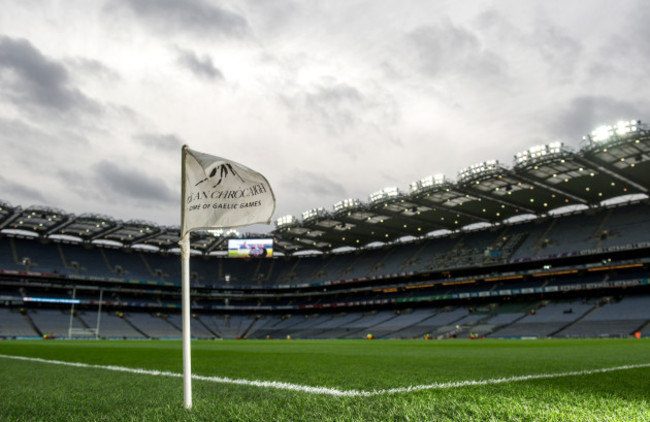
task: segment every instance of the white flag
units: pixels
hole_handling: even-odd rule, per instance
[[[208,229],[231,228],[260,223],[269,224],[275,211],[275,196],[266,178],[261,174],[247,167],[233,161],[192,150],[185,145],[182,151],[182,164],[183,194],[181,237],[193,229]]]

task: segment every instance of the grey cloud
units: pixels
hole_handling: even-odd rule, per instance
[[[91,180],[83,174],[77,171],[66,169],[61,169],[55,175],[64,183],[67,188],[76,193],[85,200],[91,199],[93,200],[100,201],[104,199],[101,193],[94,186]]]
[[[106,161],[102,161],[95,164],[92,168],[96,182],[103,189],[108,198],[124,200],[128,203],[142,205],[149,207],[162,204],[171,204],[177,202],[180,195],[175,193],[165,185],[162,179],[158,178],[152,177],[145,173],[133,168],[122,167],[112,162]]]
[[[283,93],[280,97],[282,102],[302,117],[320,122],[330,134],[339,135],[357,123],[358,117],[365,107],[363,94],[356,87],[341,83],[332,84],[328,83],[317,86],[310,90],[291,96]]]
[[[2,192],[3,198],[0,199],[6,200],[5,195],[9,196],[12,198],[16,198],[19,203],[31,203],[35,202],[40,203],[47,203],[46,198],[37,190],[25,184],[5,179],[4,177],[0,175],[0,191]]]
[[[380,84],[372,80],[365,81],[363,90],[345,82],[341,82],[331,76],[307,86],[293,85],[285,86],[277,95],[279,103],[287,108],[292,124],[318,126],[328,134],[333,141],[352,131],[360,131],[368,133],[374,138],[378,136],[383,140],[398,144],[400,143],[399,136],[395,136],[392,132],[394,126],[400,119],[400,108],[393,95]],[[345,148],[344,153],[354,156],[354,149]]]
[[[592,68],[597,72],[607,72],[609,77],[620,78],[622,74],[630,74],[643,75],[638,77],[644,77],[650,63],[650,26],[648,22],[650,18],[650,11],[643,1],[636,4],[632,3],[628,4],[628,10],[620,10],[623,14],[626,25],[610,35],[600,47],[598,55],[593,58]]]
[[[119,73],[98,60],[81,57],[77,57],[72,59],[67,60],[66,63],[70,68],[87,76],[113,82],[121,80],[122,78]]]
[[[332,197],[342,199],[346,196],[346,190],[343,185],[332,180],[324,175],[305,170],[298,170],[291,175],[291,178],[283,180],[282,184],[290,187],[292,192],[309,192],[309,194],[319,197]]]
[[[0,143],[2,147],[2,158],[11,158],[10,166],[20,167],[30,169],[44,161],[51,160],[56,156],[56,151],[63,151],[68,147],[76,150],[87,148],[88,144],[87,140],[72,129],[62,128],[59,131],[33,125],[40,123],[37,119],[7,119],[0,117]]]
[[[178,63],[199,77],[211,80],[223,80],[224,78],[222,73],[214,64],[211,57],[206,55],[202,57],[197,56],[194,52],[179,49]]]
[[[52,111],[60,112],[79,111],[80,110],[94,112],[99,110],[98,105],[89,99],[71,84],[68,72],[64,66],[46,57],[28,41],[24,39],[15,39],[5,36],[0,36],[0,71],[4,68],[5,72],[0,72],[1,91],[19,106],[34,106]]]
[[[581,59],[581,54],[583,49],[581,43],[567,34],[558,27],[549,22],[543,21],[539,21],[537,26],[533,34],[535,45],[539,50],[546,64],[554,74],[562,79],[570,80],[575,68]]]
[[[571,79],[582,58],[583,46],[579,40],[570,36],[568,31],[558,25],[544,14],[538,14],[533,25],[520,28],[515,26],[508,15],[494,9],[490,9],[481,13],[476,20],[476,27],[484,34],[488,33],[494,35],[498,41],[500,48],[507,45],[516,46],[523,52],[532,51],[538,53],[549,73],[557,80],[566,82]],[[517,56],[510,55],[511,60]]]
[[[115,0],[108,6],[108,10],[125,8],[131,11],[137,17],[157,31],[167,34],[171,32],[177,32],[184,33],[189,32],[200,35],[220,35],[241,38],[247,37],[251,30],[245,18],[233,12],[224,9],[216,5],[200,0],[187,0],[183,1],[171,0]]]
[[[642,119],[647,115],[648,103],[642,104],[617,100],[610,97],[598,96],[579,96],[570,101],[565,107],[559,108],[557,114],[549,119],[551,132],[560,139],[567,141],[572,141],[576,142],[592,130],[601,125],[614,123],[619,120]]]
[[[178,150],[179,152],[184,143],[179,137],[173,134],[142,134],[135,137],[138,142],[147,147],[159,148],[171,151]]]
[[[650,61],[650,27],[648,24],[650,17],[650,11],[647,7],[647,3],[643,2],[639,2],[637,6],[632,8],[633,10],[633,16],[630,17],[631,24],[629,28],[626,28],[625,39],[621,40],[626,46],[628,43],[640,53],[639,55],[646,61]],[[620,44],[617,49],[620,51]]]
[[[479,38],[471,31],[465,28],[456,26],[446,20],[436,25],[421,26],[408,34],[408,38],[423,72],[430,77],[436,77],[448,74],[459,74],[463,76],[470,76],[484,79],[502,76],[504,69],[504,63],[499,57],[484,48]]]

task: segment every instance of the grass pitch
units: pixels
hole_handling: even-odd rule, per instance
[[[650,363],[650,341],[628,339],[607,340],[366,341],[347,340],[317,341],[195,341],[192,345],[192,374],[243,380],[277,381],[297,386],[325,387],[339,391],[380,392],[369,396],[335,396],[318,393],[211,381],[193,380],[193,409],[183,410],[183,378],[112,371],[94,367],[74,367],[0,357],[0,420],[98,420],[223,421],[232,420],[255,421],[363,421],[650,421],[650,367],[646,367],[545,378],[510,381],[506,378],[532,375],[559,374]],[[0,354],[97,365],[107,365],[182,373],[181,343],[173,341],[58,341],[0,341]],[[407,392],[387,392],[383,390],[453,382],[502,379],[507,379],[499,384],[451,386]]]

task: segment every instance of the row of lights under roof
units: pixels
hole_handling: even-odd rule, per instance
[[[500,169],[498,160],[489,160],[487,161],[481,162],[462,169],[458,173],[458,181],[462,183],[471,178],[482,175],[494,173]]]
[[[596,143],[601,143],[606,142],[614,138],[627,135],[634,132],[638,131],[641,125],[641,120],[631,120],[629,121],[620,121],[612,125],[604,125],[597,128],[588,135],[582,138],[585,140],[589,140]]]
[[[616,136],[623,136],[638,131],[641,124],[641,120],[632,120],[628,121],[620,121],[613,125],[599,127],[584,138],[597,142],[605,142]],[[563,142],[553,142],[545,145],[537,145],[515,155],[515,165],[518,166],[545,156],[560,155],[564,150]],[[500,169],[498,160],[488,160],[467,167],[459,171],[458,178],[460,182],[480,175],[492,173]],[[411,193],[431,187],[440,186],[449,182],[444,175],[439,174],[426,177],[409,185],[409,189]],[[370,202],[372,203],[399,196],[399,190],[395,187],[388,187],[369,195]],[[354,208],[360,205],[360,201],[356,199],[348,199],[337,202],[334,206],[335,212],[345,209]],[[296,223],[295,217],[289,215],[276,219],[276,226],[281,227]],[[324,208],[317,208],[303,212],[303,218],[310,218],[318,215]]]
[[[316,217],[324,216],[327,214],[324,208],[320,207],[321,208],[316,208],[308,210],[302,213],[302,218],[303,220],[307,220]]]
[[[347,209],[355,208],[361,205],[361,201],[358,199],[353,198],[349,198],[335,203],[333,207],[335,212],[338,212]]]
[[[515,167],[519,166],[524,165],[530,161],[544,157],[558,155],[562,153],[564,149],[562,142],[555,142],[545,145],[538,145],[534,146],[523,152],[517,153],[515,156]]]
[[[47,221],[50,222],[59,218],[56,214],[52,214],[51,216],[47,217]],[[33,211],[24,218],[28,219],[33,218],[31,217],[37,218],[36,216],[37,212]],[[17,229],[21,228],[18,226],[23,226],[24,224],[24,220],[20,220],[18,223],[13,226],[16,230]],[[44,225],[43,223],[39,223],[38,226],[33,226],[32,229],[36,231],[38,231],[38,229],[43,227]]]
[[[399,196],[399,191],[397,187],[388,187],[375,192],[370,194],[369,199],[371,203],[375,203],[381,201]]]
[[[368,196],[371,203],[374,203],[399,196],[399,191],[397,187],[388,187],[373,193]],[[354,198],[348,198],[334,204],[333,208],[335,212],[355,208],[361,205],[361,200]],[[326,216],[327,212],[324,208],[321,207],[308,210],[302,213],[302,219],[307,220],[316,217]],[[296,218],[291,215],[287,215],[276,219],[276,226],[281,227],[296,224]]]
[[[415,182],[413,182],[409,185],[409,189],[411,193],[419,191],[428,188],[437,186],[441,186],[449,182],[443,174],[436,174],[438,175],[429,176]]]

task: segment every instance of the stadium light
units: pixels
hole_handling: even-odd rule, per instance
[[[489,160],[472,165],[463,169],[459,171],[458,176],[458,180],[462,183],[480,176],[494,173],[499,170],[499,162],[496,160]]]
[[[370,194],[369,197],[371,203],[376,203],[381,201],[399,196],[399,191],[397,187],[388,187],[378,191]]]
[[[291,215],[287,215],[276,219],[276,227],[280,228],[288,226],[295,225],[296,223],[296,218]]]
[[[327,213],[324,208],[320,207],[316,208],[305,211],[302,213],[302,217],[303,221],[319,217],[322,217],[327,215]]]
[[[231,229],[225,230],[227,229],[220,229],[216,230],[207,230],[207,231],[211,236],[216,237],[226,237],[228,238],[233,237],[237,237],[237,238],[241,237],[241,235],[237,230]]]
[[[635,132],[638,128],[637,124],[641,122],[634,120],[630,121],[619,121],[616,125],[616,134],[619,135],[623,135],[627,134],[631,132]]]
[[[554,142],[549,144],[543,145],[538,145],[531,147],[525,151],[515,154],[515,166],[519,166],[527,164],[541,158],[553,156],[558,155],[563,152],[564,146],[562,142]]]
[[[444,185],[448,181],[443,174],[437,174],[433,176],[429,176],[419,180],[420,181],[412,182],[409,186],[411,193],[416,192],[432,187]]]
[[[356,208],[360,206],[362,202],[358,199],[349,198],[335,203],[333,206],[334,211],[337,212],[347,209]]]
[[[624,136],[637,131],[641,125],[641,120],[630,120],[628,121],[622,120],[612,125],[606,125],[600,126],[593,130],[590,134],[582,138],[585,140],[589,140],[595,143],[605,143],[618,136]]]

